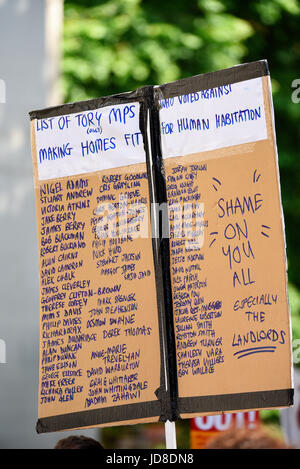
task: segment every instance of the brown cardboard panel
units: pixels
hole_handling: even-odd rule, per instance
[[[165,158],[164,165],[169,203],[183,206],[185,202],[202,203],[204,208],[203,227],[204,244],[199,250],[187,250],[186,245],[187,235],[183,232],[182,240],[171,240],[177,226],[176,217],[171,218],[170,228],[171,232],[170,247],[178,385],[179,409],[184,419],[193,414],[184,411],[183,401],[190,399],[202,415],[201,396],[216,396],[224,396],[223,407],[214,409],[211,404],[206,412],[242,410],[247,409],[247,399],[226,409],[226,396],[269,391],[265,393],[266,399],[250,408],[255,408],[291,405],[289,390],[292,386],[290,320],[287,291],[285,247],[277,159],[271,115],[272,106],[269,100],[269,90],[268,77],[263,77],[263,85],[267,138],[252,142],[189,155]],[[284,390],[283,394],[279,392],[274,400],[273,390]],[[199,401],[192,401],[198,395]]]
[[[38,227],[39,259],[41,293],[40,336],[39,431],[49,431],[44,424],[52,418],[77,414],[78,418],[70,428],[85,425],[80,412],[123,406],[155,402],[150,421],[158,420],[161,412],[155,392],[160,388],[161,378],[160,341],[152,241],[149,235],[150,225],[150,206],[146,163],[116,168],[110,170],[48,180],[38,181],[33,119],[32,124],[32,141]],[[133,224],[132,219],[140,213],[122,214],[120,205],[116,210],[120,223],[127,223],[128,238],[100,239],[96,231],[100,216],[96,209],[108,193],[112,203],[121,203],[120,194],[127,194],[129,211],[131,202],[143,201],[145,211],[144,221]],[[143,238],[130,236],[130,228],[148,226]],[[49,427],[58,430],[66,425],[61,418],[58,424]],[[113,412],[111,425],[118,423],[118,413]],[[103,212],[104,217],[115,208],[108,206],[108,211]],[[101,419],[92,420],[94,426],[102,423]],[[126,421],[130,422],[131,416],[129,408]],[[136,424],[140,419],[133,419]]]

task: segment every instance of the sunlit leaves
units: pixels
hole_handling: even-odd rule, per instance
[[[241,60],[246,51],[243,41],[252,33],[252,28],[247,22],[226,13],[224,3],[218,0],[200,1],[190,7],[175,0],[171,5],[164,4],[160,7],[154,1],[152,10],[140,0],[113,0],[98,2],[90,2],[65,0],[64,53],[63,69],[65,97],[66,101],[75,101],[84,96],[92,97],[130,90],[148,84],[159,84],[193,74],[233,65]],[[169,22],[168,11],[178,8],[178,21]]]

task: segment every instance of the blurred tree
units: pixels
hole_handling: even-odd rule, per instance
[[[150,0],[65,0],[63,83],[65,101],[75,101],[132,90],[146,84],[159,84],[189,76],[232,66],[238,63],[266,58],[269,63],[272,79],[283,203],[286,226],[287,248],[289,264],[289,279],[296,287],[300,288],[300,257],[298,253],[298,234],[300,230],[300,189],[299,178],[300,160],[297,156],[296,150],[299,139],[300,105],[292,102],[292,84],[300,70],[300,42],[298,32],[300,16],[300,4],[298,0],[247,0],[242,3],[237,0],[194,0],[189,2]]]
[[[63,87],[66,102],[82,100],[132,90],[145,85],[160,84],[193,75],[224,68],[240,63],[262,59],[268,60],[272,81],[283,205],[285,218],[290,288],[294,338],[300,338],[300,295],[298,290],[300,286],[300,257],[298,253],[298,234],[300,230],[300,188],[299,179],[300,159],[297,154],[300,128],[300,105],[292,101],[293,81],[300,78],[300,47],[299,30],[300,8],[299,0],[195,0],[187,2],[180,0],[165,1],[157,0],[65,0]]]

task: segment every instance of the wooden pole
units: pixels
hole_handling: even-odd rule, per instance
[[[176,429],[175,422],[173,422],[167,421],[165,424],[165,433],[166,445],[166,449],[177,449],[176,434]]]

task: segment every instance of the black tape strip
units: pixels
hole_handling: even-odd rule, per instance
[[[240,65],[227,69],[188,78],[154,88],[154,99],[155,103],[152,107],[153,129],[154,153],[156,161],[156,185],[161,202],[167,202],[162,154],[161,153],[159,119],[160,100],[234,83],[269,75],[269,71],[267,61],[264,60]],[[177,395],[170,396],[173,407],[178,406],[174,413],[174,420],[184,414],[191,414],[230,411],[244,409],[289,406],[293,401],[293,389],[273,391],[205,396],[182,398],[178,397],[178,390],[177,375],[176,357],[174,360],[169,360],[169,370],[171,386],[175,386]],[[170,272],[169,246],[162,241],[162,254],[166,271]],[[172,296],[172,291],[168,289],[169,283],[167,279],[165,289],[170,298],[168,303],[169,325],[173,325],[173,317],[171,300]],[[176,352],[174,333],[174,329],[169,331],[168,340],[169,350],[173,350],[174,356]]]
[[[276,390],[229,394],[206,396],[182,398],[178,399],[179,408],[180,414],[204,413],[252,409],[285,407],[293,405],[293,401],[294,389],[284,389],[282,390]]]
[[[164,328],[166,361],[166,365],[168,384],[168,390],[165,397],[165,407],[168,411],[167,420],[174,421],[179,418],[177,401],[178,397],[178,385],[177,372],[176,351],[174,327],[173,314],[173,307],[170,271],[170,257],[169,236],[165,233],[160,233],[159,238],[158,256],[161,264],[162,278],[162,287],[165,307],[164,310]],[[150,112],[150,124],[151,152],[153,161],[152,176],[155,189],[156,200],[159,205],[164,203],[167,204],[167,196],[166,187],[160,141],[160,131],[159,112],[154,102],[154,90],[152,87],[148,96]],[[161,227],[168,228],[168,219],[159,224]],[[168,213],[164,212],[165,216]]]
[[[261,77],[269,74],[268,64],[266,60],[259,61],[238,65],[230,68],[204,74],[194,76],[159,86],[155,88],[156,94],[156,100],[160,99],[164,99],[204,90],[235,83],[250,79]]]
[[[92,99],[73,103],[68,103],[43,109],[39,110],[34,110],[29,112],[30,120],[37,119],[43,119],[69,114],[93,110],[103,107],[114,105],[124,104],[129,103],[135,101],[139,101],[143,100],[144,96],[144,90],[145,89],[141,88],[131,92],[118,94],[105,97],[97,98]]]
[[[89,426],[95,426],[112,422],[120,422],[129,420],[140,419],[155,417],[159,418],[161,406],[159,401],[151,401],[142,403],[129,404],[77,412],[42,418],[37,421],[36,428],[37,433],[44,433]]]
[[[167,379],[165,371],[165,357],[164,343],[166,342],[165,323],[165,302],[163,280],[163,274],[159,249],[156,238],[152,235],[152,242],[156,290],[158,314],[159,333],[160,341],[160,355],[161,359],[160,378],[160,386],[155,393],[161,405],[160,417],[159,420],[163,422],[167,421],[169,417],[168,409],[170,400],[167,390]],[[156,194],[152,183],[154,176],[154,171],[149,152],[150,146],[147,129],[149,120],[148,116],[150,99],[153,94],[153,87],[144,87],[144,99],[140,105],[140,129],[143,137],[146,160],[148,179],[149,199],[151,208],[156,201]],[[150,215],[151,223],[151,228],[153,221],[153,213],[151,209]]]
[[[158,400],[143,403],[123,405],[66,414],[39,419],[37,423],[37,432],[42,433],[80,427],[100,425],[106,423],[154,417],[159,417],[160,421],[174,421],[180,418],[180,413],[189,413],[210,412],[248,408],[273,407],[284,406],[293,399],[291,394],[293,390],[271,391],[260,393],[233,394],[218,396],[208,396],[185,398],[178,398],[178,385],[171,281],[170,274],[170,259],[169,238],[160,236],[158,243],[153,238],[152,243],[153,247],[159,321],[161,366],[160,375],[160,386],[155,393]],[[158,88],[148,87],[141,88],[135,91],[76,103],[71,103],[40,110],[29,112],[31,119],[46,118],[96,109],[107,106],[129,103],[135,101],[140,102],[140,129],[143,136],[149,182],[149,195],[151,203],[155,201],[159,204],[167,203],[167,198],[164,168],[160,142],[160,129],[158,100],[184,94],[198,91],[262,76],[269,74],[266,60],[241,65],[228,69],[197,76],[164,85]],[[148,110],[150,111],[150,129],[151,151],[154,165],[150,165],[149,146],[147,134]],[[164,356],[166,352],[166,371],[164,364]]]

